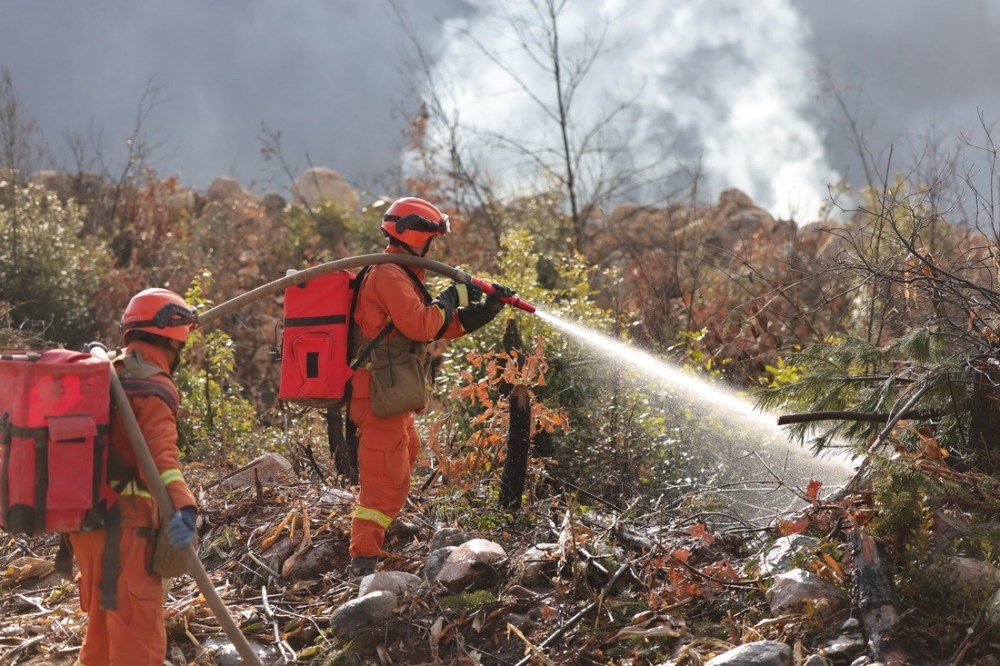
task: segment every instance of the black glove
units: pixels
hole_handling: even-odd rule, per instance
[[[458,310],[458,317],[466,333],[472,332],[484,326],[495,318],[506,304],[500,299],[514,296],[515,292],[511,289],[498,283],[492,283],[494,290],[482,303]]]
[[[502,298],[511,298],[516,295],[516,291],[506,286],[499,283],[491,283],[495,291],[489,296],[498,300]]]
[[[457,283],[453,283],[435,298],[434,302],[442,308],[445,312],[446,318],[450,320],[450,316],[456,309],[466,307],[480,302],[483,296],[483,290],[475,284]]]
[[[176,511],[172,517],[167,527],[167,538],[171,546],[178,550],[182,550],[188,547],[193,541],[195,530],[197,513],[194,507],[188,506]]]

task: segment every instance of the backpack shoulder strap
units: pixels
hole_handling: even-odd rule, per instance
[[[134,351],[121,356],[122,364],[119,375],[123,388],[129,398],[137,397],[154,396],[164,401],[176,416],[179,406],[179,394],[172,382],[165,382],[154,379],[155,375],[163,375],[169,378],[169,374],[154,364],[144,360],[138,351]]]

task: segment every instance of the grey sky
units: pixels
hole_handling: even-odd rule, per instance
[[[336,169],[357,185],[370,185],[399,168],[404,115],[416,109],[403,55],[408,41],[387,4],[380,0],[172,0],[166,3],[125,0],[0,0],[0,66],[11,71],[23,111],[36,119],[51,150],[68,167],[63,135],[100,136],[105,157],[119,157],[147,82],[153,81],[161,92],[145,127],[163,144],[151,162],[161,175],[179,175],[182,183],[203,189],[217,175],[231,175],[259,192],[276,189],[284,181],[259,159],[260,126],[282,131],[283,149],[297,170],[310,162]],[[738,186],[766,206],[783,208],[785,182],[806,182],[814,200],[832,178],[861,175],[842,115],[816,89],[818,66],[828,66],[855,111],[872,150],[879,154],[890,142],[914,144],[934,129],[945,143],[956,143],[959,131],[976,132],[980,108],[991,122],[1000,118],[1000,87],[992,70],[1000,59],[1000,0],[966,0],[949,4],[934,0],[756,0],[752,3],[735,0],[571,0],[573,25],[605,12],[634,49],[617,49],[595,73],[594,97],[634,79],[645,83],[634,121],[639,153],[675,130],[683,134],[671,145],[705,161],[717,187]],[[484,108],[464,108],[463,118],[484,128],[532,126],[527,110],[489,68],[466,56],[456,26],[491,39],[494,35],[484,19],[499,3],[487,0],[400,0],[431,56],[444,58],[440,72],[458,73],[467,88],[491,94],[496,119]]]

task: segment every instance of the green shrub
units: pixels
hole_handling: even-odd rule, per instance
[[[92,300],[98,297],[99,277],[109,264],[109,258],[95,238],[81,235],[86,211],[72,201],[62,203],[57,196],[38,186],[20,186],[7,181],[0,181],[0,302],[10,303],[9,319],[12,327],[76,349],[93,338],[96,329],[90,306]]]

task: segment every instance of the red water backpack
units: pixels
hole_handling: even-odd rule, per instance
[[[337,404],[345,398],[348,383],[354,371],[350,366],[350,334],[357,283],[355,275],[347,271],[336,271],[287,287],[284,294],[283,326],[279,394],[281,400],[314,406],[329,406]]]
[[[8,532],[32,535],[81,531],[101,526],[106,511],[115,501],[117,494],[108,484],[106,476],[110,425],[110,363],[88,355],[64,350],[51,350],[43,352],[0,353],[0,526]]]

